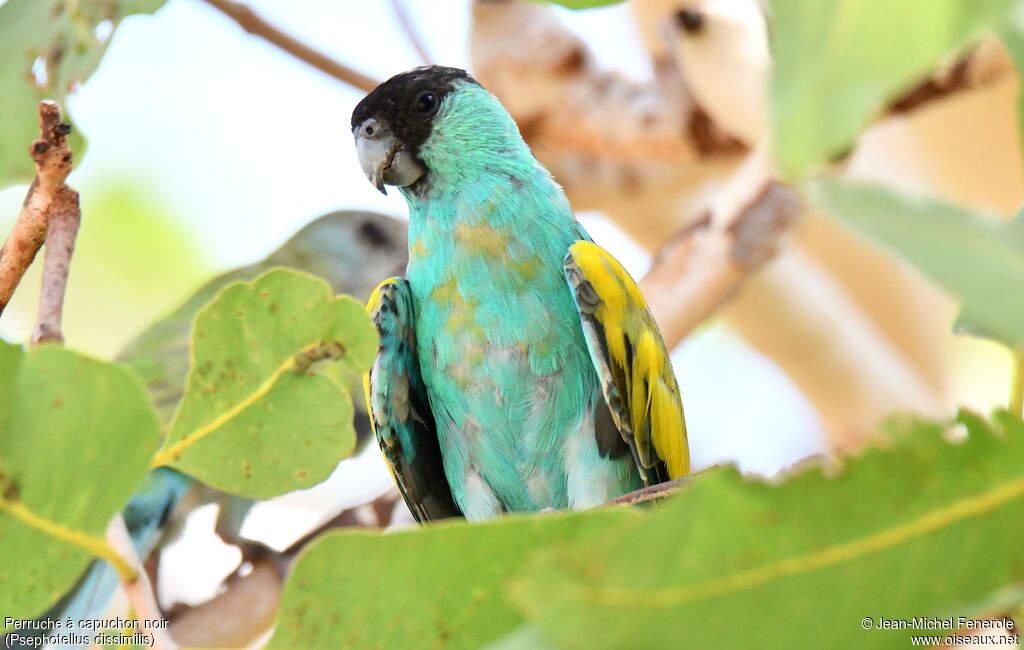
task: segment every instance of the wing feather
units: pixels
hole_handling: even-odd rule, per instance
[[[680,477],[689,473],[689,455],[685,422],[678,386],[668,353],[657,326],[637,285],[623,268],[610,254],[589,241],[579,241],[571,246],[564,262],[565,274],[575,299],[592,359],[601,381],[602,391],[616,427],[631,448],[645,482],[650,484]]]
[[[421,376],[417,357],[412,294],[407,281],[402,278],[391,278],[381,283],[370,297],[367,309],[378,330],[380,341],[378,354],[371,369],[364,377],[367,405],[371,423],[388,466],[409,508],[419,523],[463,515],[455,503],[444,471],[435,421]]]

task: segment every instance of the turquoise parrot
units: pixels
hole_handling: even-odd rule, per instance
[[[403,221],[374,212],[340,211],[325,215],[308,224],[262,261],[224,273],[206,284],[172,313],[141,333],[117,358],[139,372],[164,419],[170,419],[181,398],[190,364],[189,344],[192,321],[199,310],[227,285],[237,280],[250,280],[276,266],[295,268],[327,279],[336,293],[345,293],[366,300],[381,275],[400,271],[406,264],[407,226]],[[168,467],[153,470],[123,510],[124,521],[140,557],[147,558],[168,536],[172,537],[189,511],[208,502],[220,504],[217,531],[226,542],[238,545],[244,552],[253,550],[238,535],[242,522],[253,501],[219,493]],[[81,621],[98,618],[105,612],[120,582],[115,572],[106,562],[94,561],[70,591],[45,614],[42,618]],[[356,403],[355,426],[359,445],[371,437],[368,416]],[[39,647],[38,638],[11,647]],[[80,627],[79,634],[88,635],[90,631]]]
[[[409,256],[405,276],[384,280],[367,305],[382,338],[377,359],[365,378],[368,406],[378,440],[406,502],[419,522],[460,515],[476,521],[505,513],[593,507],[632,490],[686,475],[690,471],[686,431],[679,390],[662,337],[634,281],[611,255],[594,244],[576,218],[562,190],[529,150],[512,118],[498,100],[463,70],[432,65],[400,74],[381,84],[354,108],[351,124],[362,169],[377,190],[396,185],[410,207]]]

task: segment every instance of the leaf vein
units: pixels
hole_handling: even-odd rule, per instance
[[[649,590],[630,588],[606,587],[588,591],[581,590],[572,595],[571,599],[603,606],[664,608],[721,597],[768,584],[777,580],[802,574],[848,562],[873,553],[880,552],[940,530],[966,519],[986,513],[1024,495],[1024,477],[1018,479],[983,493],[954,502],[945,507],[925,514],[911,521],[882,530],[872,535],[824,548],[819,551],[778,561],[722,577],[693,584]]]
[[[101,558],[110,563],[124,582],[133,582],[136,578],[136,573],[128,561],[119,554],[103,539],[66,526],[36,513],[21,501],[11,500],[0,497],[0,511],[5,511],[24,524],[59,540],[80,548],[94,556]]]

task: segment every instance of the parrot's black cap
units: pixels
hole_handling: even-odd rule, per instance
[[[464,82],[480,85],[469,73],[462,69],[440,66],[423,66],[394,76],[382,83],[359,102],[353,112],[351,120],[352,130],[356,129],[371,117],[386,124],[407,150],[416,155],[420,147],[430,135],[434,116],[446,96]]]

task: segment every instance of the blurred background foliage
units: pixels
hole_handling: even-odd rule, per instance
[[[536,153],[564,185],[585,226],[639,278],[671,252],[672,236],[727,203],[744,165],[770,142],[781,177],[796,184],[829,175],[808,194],[811,206],[779,257],[746,279],[733,299],[682,341],[673,356],[683,393],[696,468],[733,461],[744,471],[773,476],[804,458],[859,449],[882,417],[901,410],[946,419],[961,405],[985,413],[1007,404],[1021,320],[1021,219],[1011,222],[1024,198],[1018,80],[1009,67],[1021,58],[1024,3],[1008,0],[958,1],[634,0],[625,3],[567,0],[558,7],[509,1],[339,2],[247,3],[269,21],[328,54],[380,80],[422,62],[400,16],[413,24],[433,61],[471,69],[510,109]],[[69,182],[82,193],[83,222],[70,280],[65,326],[69,347],[108,359],[219,272],[260,259],[307,222],[334,209],[372,209],[402,217],[407,211],[397,192],[382,198],[363,180],[351,143],[347,119],[364,92],[329,78],[243,30],[209,1],[91,2],[0,0],[0,92],[8,99],[0,109],[0,183],[23,182],[32,174],[24,152],[34,133],[34,103],[42,95],[61,98],[78,135],[76,170]],[[258,504],[245,520],[244,536],[280,550],[345,508],[372,500],[391,484],[372,448],[316,488]],[[190,513],[183,536],[163,556],[160,585],[164,605],[204,602],[239,563],[240,553],[212,533],[216,505]],[[937,506],[960,494],[932,482],[935,476],[972,454],[972,467],[995,482],[1017,470],[972,448],[961,455],[923,442],[912,454],[914,476],[938,491],[916,505]],[[12,342],[27,339],[38,294],[38,262],[0,322],[0,336]],[[763,486],[716,474],[703,489],[758,503]],[[330,566],[365,542],[334,536],[309,556]],[[26,189],[23,183],[0,191],[0,231],[13,224]],[[635,567],[617,561],[618,547],[607,543],[586,556],[622,577]],[[510,593],[524,611],[527,595],[549,590],[539,568]],[[1014,427],[1006,415],[993,430],[967,412],[958,426],[1000,436]],[[928,591],[929,603],[945,603],[963,585],[977,586],[968,576]],[[294,603],[278,643],[311,630]],[[594,578],[574,564],[565,564],[561,596]],[[970,330],[1011,344],[952,333],[961,304],[975,318]],[[920,552],[946,558],[965,533],[959,529]],[[532,612],[548,637],[571,643],[572,628],[556,631],[548,613]],[[536,527],[539,536],[592,525],[573,521]],[[894,472],[898,462],[873,452],[866,465]],[[679,512],[700,514],[697,492],[675,504]],[[508,640],[529,647],[539,640],[531,627]],[[415,559],[450,562],[443,544]],[[770,20],[774,68],[769,68],[763,8]],[[503,596],[487,603],[509,618],[513,607]],[[665,642],[664,631],[651,626],[644,640]],[[950,431],[920,424],[932,441]],[[306,566],[311,584],[330,574]],[[882,577],[893,568],[871,564],[868,574]],[[857,526],[883,525],[860,511]],[[600,633],[599,620],[576,622]],[[393,542],[421,546],[413,535]],[[708,538],[693,538],[696,556]],[[521,620],[502,619],[505,633]],[[823,480],[805,473],[804,486]]]

